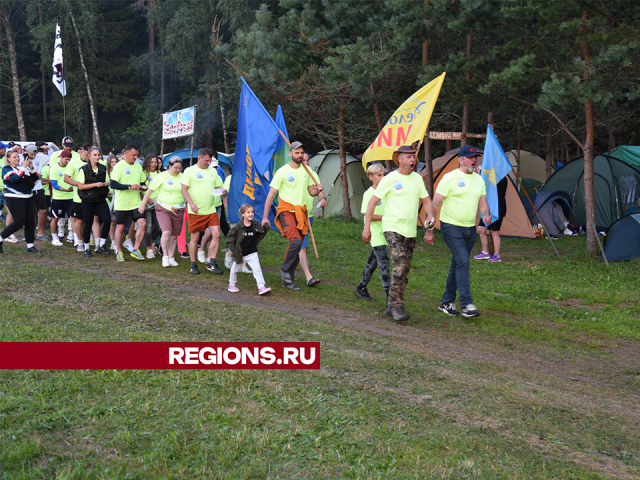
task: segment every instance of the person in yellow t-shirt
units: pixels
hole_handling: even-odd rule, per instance
[[[370,229],[371,231],[371,239],[370,243],[372,248],[371,252],[366,264],[359,284],[354,292],[357,297],[366,300],[372,300],[367,287],[376,269],[379,269],[383,287],[388,300],[390,284],[389,257],[387,251],[387,243],[383,234],[382,227],[382,222],[385,206],[381,199],[376,205],[372,217]],[[366,173],[373,184],[363,195],[361,213],[366,214],[366,209],[371,198],[376,192],[376,190],[385,173],[384,168],[380,163],[369,165]]]
[[[276,223],[283,236],[287,237],[289,243],[284,261],[279,269],[284,288],[299,290],[294,281],[295,270],[299,262],[299,253],[301,249],[304,235],[308,232],[307,195],[324,197],[322,184],[315,184],[314,179],[307,174],[302,164],[306,147],[299,141],[291,143],[289,153],[291,161],[277,170],[270,184],[270,190],[265,202],[262,225],[270,224],[268,217],[271,206],[276,194],[280,195],[276,219]]]
[[[371,224],[376,206],[381,199],[386,207],[382,219],[382,230],[388,245],[393,267],[388,298],[386,315],[391,316],[394,321],[407,321],[409,317],[404,308],[404,293],[408,282],[413,252],[416,243],[418,210],[421,202],[427,214],[427,227],[431,226],[434,221],[431,202],[422,177],[414,172],[417,150],[411,146],[401,146],[393,155],[393,161],[398,166],[397,170],[389,174],[381,180],[367,207],[362,238],[368,244],[372,239]],[[433,244],[433,239],[425,235],[424,240],[427,244]]]
[[[433,203],[434,211],[442,204],[440,215],[440,227],[443,239],[452,253],[452,259],[444,293],[438,309],[444,313],[452,316],[460,314],[465,317],[477,317],[479,312],[473,303],[470,286],[469,260],[471,252],[477,238],[476,227],[476,216],[479,209],[487,226],[492,222],[486,198],[486,189],[484,180],[474,171],[482,153],[479,149],[469,146],[463,146],[458,153],[459,168],[443,176],[436,190]],[[456,291],[460,294],[461,312],[457,310],[455,305]],[[433,231],[427,233],[433,238]]]
[[[309,236],[308,234],[304,236],[303,241],[299,255],[299,262],[304,274],[305,274],[307,286],[312,287],[321,281],[311,274],[310,269],[309,258],[307,254]],[[307,211],[309,219],[309,225],[312,226],[313,222],[313,207],[314,201],[311,195],[307,194]],[[319,207],[324,208],[327,204],[327,200],[323,193],[317,196],[319,197]],[[309,166],[309,155],[305,152],[303,156],[303,161],[304,165]],[[310,170],[316,182],[320,182],[317,176],[314,172]]]

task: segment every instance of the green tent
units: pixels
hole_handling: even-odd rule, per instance
[[[616,158],[604,155],[597,155],[594,160],[594,181],[596,216],[597,229],[608,229],[617,219],[640,210],[639,204],[640,194],[640,170]],[[582,225],[586,225],[586,215],[584,185],[584,159],[577,159],[567,164],[554,173],[541,188],[540,192],[553,192],[559,189],[567,192],[572,201],[571,207]]]
[[[628,164],[640,169],[640,146],[620,146],[611,150],[608,154],[609,155],[623,161]]]
[[[327,205],[324,209],[324,216],[344,213],[340,172],[340,161],[339,150],[325,150],[310,158],[310,166],[317,173],[327,198]],[[361,160],[348,153],[346,154],[347,166],[346,173],[349,191],[350,204],[353,218],[362,219],[361,207],[363,193],[372,185],[363,169]],[[314,217],[319,217],[323,212],[315,197],[313,211]]]

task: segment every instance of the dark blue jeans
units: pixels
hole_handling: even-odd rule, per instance
[[[442,303],[454,303],[456,298],[456,291],[459,292],[461,308],[473,303],[470,286],[469,260],[472,249],[477,239],[477,235],[475,226],[469,227],[463,227],[441,222],[441,233],[444,241],[452,253],[452,260],[446,283],[446,288],[442,298]]]

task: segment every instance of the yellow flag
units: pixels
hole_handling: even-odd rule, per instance
[[[363,156],[363,167],[366,171],[368,162],[380,160],[391,160],[393,154],[399,146],[409,145],[424,138],[430,119],[446,74],[444,72],[411,96],[398,108],[388,121],[376,139],[366,151]]]

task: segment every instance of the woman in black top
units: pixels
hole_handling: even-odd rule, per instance
[[[89,148],[89,161],[80,169],[78,179],[78,194],[81,199],[81,206],[84,218],[92,219],[95,215],[99,216],[101,223],[100,239],[96,239],[96,253],[100,253],[104,255],[109,255],[110,251],[104,247],[109,233],[111,218],[109,207],[106,201],[107,196],[109,192],[108,188],[109,182],[107,167],[99,162],[101,157],[100,150],[96,147]],[[92,222],[85,222],[83,232],[84,252],[83,256],[86,258],[93,257],[89,245],[92,226]]]

